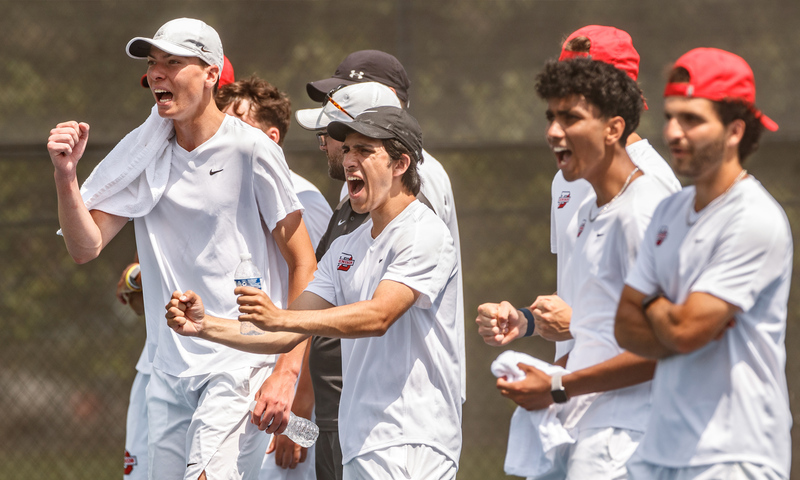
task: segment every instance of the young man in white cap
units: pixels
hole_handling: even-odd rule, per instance
[[[370,213],[370,218],[353,233],[338,238],[320,262],[312,284],[282,315],[262,291],[240,287],[241,320],[247,320],[275,334],[248,338],[236,335],[237,322],[205,315],[201,299],[193,292],[175,292],[167,313],[168,324],[181,334],[196,335],[252,351],[269,352],[289,347],[311,334],[342,338],[343,388],[340,409],[340,437],[343,455],[345,479],[455,478],[461,446],[461,410],[460,349],[456,313],[456,249],[444,223],[414,197],[420,186],[415,164],[422,162],[421,135],[418,123],[400,107],[378,107],[365,111],[352,122],[332,122],[327,128],[332,137],[344,142],[344,164],[352,206],[357,213]]]
[[[48,148],[54,165],[59,204],[59,218],[68,251],[79,264],[94,259],[130,218],[134,217],[148,331],[148,353],[154,365],[147,392],[150,478],[195,480],[207,477],[256,478],[268,439],[250,421],[249,404],[271,369],[275,358],[245,354],[210,343],[179,337],[164,327],[159,310],[172,291],[190,283],[203,292],[211,310],[228,317],[237,312],[232,277],[242,251],[251,253],[262,274],[264,287],[281,306],[299,294],[312,276],[315,265],[311,245],[302,220],[302,208],[294,193],[281,149],[261,132],[221,112],[213,101],[223,62],[222,44],[216,31],[199,20],[181,18],[163,25],[152,39],[136,37],[127,46],[128,55],[148,60],[148,83],[157,103],[150,118],[117,146],[79,189],[74,169],[87,144],[89,125],[75,122],[62,123],[51,131]],[[284,428],[287,421],[277,413],[269,431]]]
[[[123,476],[125,480],[142,480],[147,478],[148,472],[148,425],[146,401],[146,389],[149,382],[152,366],[152,362],[148,354],[146,344],[136,364],[136,374],[131,389],[126,417],[126,428]],[[144,308],[139,260],[136,253],[134,262],[124,267],[117,285],[116,294],[119,301],[124,305],[128,305],[136,315],[144,316]],[[226,55],[218,84],[221,87],[234,81],[234,70]],[[146,74],[141,77],[140,83],[144,89],[149,87]]]
[[[752,70],[740,56],[714,48],[697,48],[683,55],[673,65],[664,94],[666,121],[664,133],[677,172],[693,181],[693,185],[661,202],[644,237],[639,257],[627,278],[617,315],[616,334],[622,346],[658,361],[653,384],[653,412],[642,443],[628,467],[630,478],[651,480],[714,479],[788,479],[791,460],[791,416],[785,373],[786,353],[784,344],[793,250],[791,233],[786,214],[772,196],[741,165],[757,145],[764,128],[775,131],[779,126],[755,107],[755,85]]]
[[[521,334],[531,329],[531,333],[555,342],[555,360],[560,359],[569,352],[574,344],[569,328],[571,315],[571,307],[575,293],[569,289],[571,284],[565,273],[571,260],[576,237],[567,233],[568,226],[575,228],[576,214],[581,204],[594,193],[590,184],[582,179],[567,182],[559,169],[553,180],[551,191],[551,252],[557,255],[557,293],[552,295],[540,295],[523,313],[530,312],[535,325],[528,325],[524,315],[520,320],[524,323]],[[636,82],[638,77],[640,58],[627,32],[610,26],[589,25],[572,32],[563,43],[559,61],[564,61],[574,58],[588,58],[610,64],[623,71]],[[631,160],[644,172],[655,177],[673,192],[680,190],[681,185],[670,167],[646,139],[633,132],[627,139],[626,150]],[[479,317],[505,323],[507,315],[518,315],[518,311],[507,302],[503,302],[502,308],[499,304],[490,303],[479,306]],[[486,342],[493,345],[504,345],[517,338],[515,332],[500,336],[491,335],[485,336]]]

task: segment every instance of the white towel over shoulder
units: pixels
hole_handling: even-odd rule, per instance
[[[517,406],[510,423],[509,436],[504,468],[506,474],[527,477],[535,477],[547,473],[553,469],[555,456],[557,447],[564,444],[571,444],[575,441],[561,422],[557,415],[562,405],[552,404],[546,409],[529,411]],[[491,364],[491,371],[497,377],[504,377],[511,382],[519,381],[525,378],[525,373],[516,365],[520,363],[531,365],[549,375],[559,372],[568,373],[564,368],[548,363],[526,354],[513,351],[505,351]]]
[[[171,157],[169,141],[174,134],[173,122],[158,115],[157,106],[154,106],[147,120],[140,126],[126,135],[96,167],[81,187],[81,194],[84,202],[88,209],[96,209],[115,215],[131,218],[144,216],[151,211],[164,192],[169,176]]]

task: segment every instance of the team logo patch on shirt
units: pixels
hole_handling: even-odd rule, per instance
[[[353,255],[342,252],[339,257],[338,262],[337,270],[342,271],[348,271],[354,264]]]
[[[131,455],[126,449],[124,457],[124,475],[128,475],[132,473],[133,469],[137,464],[137,457]]]
[[[584,229],[586,223],[586,219],[584,219],[580,225],[578,230],[577,237],[580,237]]]
[[[571,197],[571,195],[569,191],[562,191],[558,199],[558,207],[556,208],[560,209],[564,207],[569,201]]]
[[[657,234],[656,246],[660,246],[667,237],[668,232],[667,227],[668,226],[662,226],[659,230]]]

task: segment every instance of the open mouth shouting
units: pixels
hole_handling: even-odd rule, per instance
[[[152,90],[156,98],[158,104],[166,104],[170,102],[173,98],[173,93],[163,89],[157,88]]]
[[[572,156],[572,151],[565,147],[557,146],[553,146],[552,150],[556,157],[557,161],[557,167],[561,168],[568,163]]]
[[[361,178],[348,174],[346,178],[348,187],[349,194],[351,198],[356,197],[363,191],[365,183]]]

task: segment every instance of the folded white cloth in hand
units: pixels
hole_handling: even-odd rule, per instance
[[[510,423],[508,444],[504,467],[506,474],[527,477],[536,477],[550,472],[555,465],[556,448],[561,445],[575,443],[574,439],[563,425],[557,415],[561,408],[559,404],[552,404],[548,408],[535,411],[529,411],[519,407],[515,410]],[[491,371],[497,377],[504,377],[511,382],[523,380],[527,374],[516,365],[520,363],[531,365],[549,375],[559,372],[568,373],[564,368],[548,363],[526,354],[513,351],[505,351],[491,364]]]

